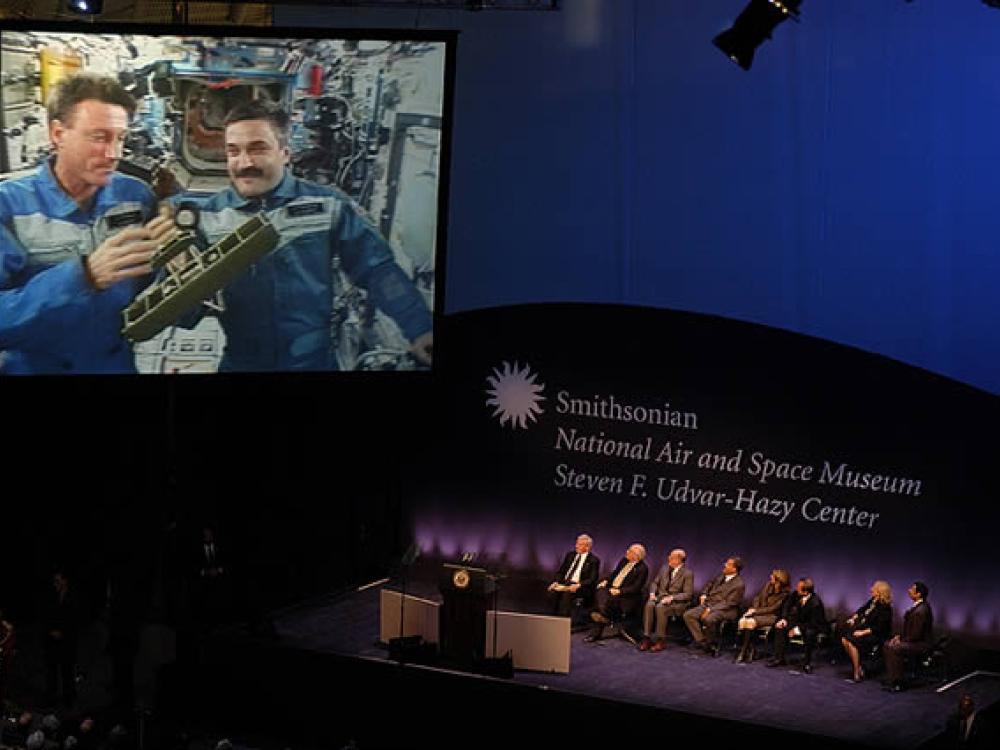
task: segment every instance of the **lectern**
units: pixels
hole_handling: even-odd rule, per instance
[[[441,654],[444,659],[457,665],[470,666],[483,661],[486,629],[486,611],[492,607],[492,597],[496,589],[495,577],[489,574],[485,569],[458,564],[444,563],[442,567],[440,577],[440,588],[443,598],[440,617],[440,644]]]

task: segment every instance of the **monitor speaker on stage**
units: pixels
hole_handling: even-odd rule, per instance
[[[400,663],[419,664],[432,664],[436,661],[437,651],[435,644],[424,641],[423,636],[419,635],[393,637],[388,642],[388,648],[389,658]]]

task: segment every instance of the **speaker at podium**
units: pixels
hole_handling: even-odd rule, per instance
[[[469,667],[481,664],[485,654],[486,612],[493,607],[493,599],[497,590],[497,578],[484,568],[458,563],[443,563],[440,573],[439,586],[443,599],[440,616],[440,652],[443,659],[456,665]]]

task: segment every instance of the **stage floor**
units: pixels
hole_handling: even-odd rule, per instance
[[[583,632],[573,635],[570,674],[516,672],[512,682],[558,691],[625,702],[705,717],[714,717],[875,747],[912,748],[926,743],[942,731],[962,692],[971,693],[980,709],[1000,701],[1000,679],[977,677],[939,695],[932,683],[895,694],[884,691],[876,678],[857,685],[845,679],[850,670],[842,657],[838,666],[831,665],[824,650],[814,660],[815,672],[809,676],[793,668],[769,669],[762,659],[748,665],[732,663],[732,651],[713,658],[672,643],[663,653],[642,653],[620,637],[588,645]],[[281,646],[389,661],[386,650],[377,645],[379,617],[379,589],[312,602],[280,613],[273,619]]]

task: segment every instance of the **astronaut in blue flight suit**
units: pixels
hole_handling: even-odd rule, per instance
[[[327,370],[338,367],[331,349],[330,327],[333,298],[333,259],[335,252],[352,281],[368,291],[373,304],[394,320],[411,343],[411,352],[421,362],[429,365],[432,353],[432,315],[422,296],[394,259],[392,249],[342,192],[297,178],[287,168],[290,156],[288,146],[289,115],[272,102],[256,100],[236,106],[226,117],[225,137],[227,165],[232,185],[200,203],[199,233],[203,242],[216,243],[260,211],[264,211],[280,235],[277,248],[224,288],[224,310],[218,315],[227,340],[220,371]],[[204,307],[193,316],[187,316],[180,324],[189,327],[204,311]]]
[[[49,135],[55,154],[32,175],[0,183],[0,374],[15,374],[135,372],[134,359],[128,343],[121,337],[121,313],[150,271],[148,262],[157,246],[176,230],[169,216],[156,216],[156,202],[151,190],[139,180],[115,172],[130,117],[135,111],[135,100],[112,78],[83,74],[60,80],[48,101]]]

